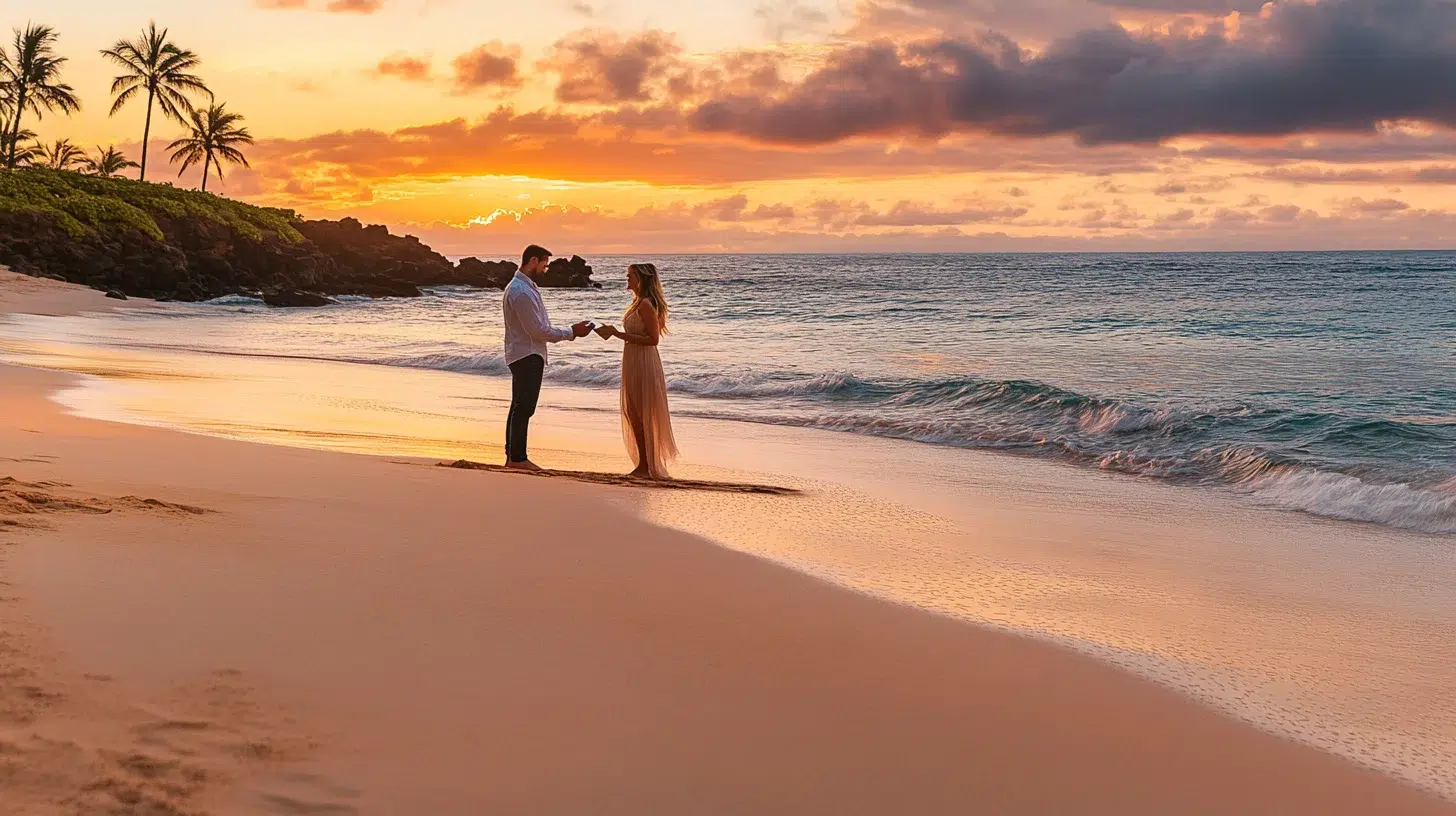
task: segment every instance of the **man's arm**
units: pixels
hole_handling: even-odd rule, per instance
[[[539,342],[553,343],[574,340],[577,334],[571,329],[557,329],[552,327],[545,311],[535,300],[525,293],[517,291],[507,295],[507,303],[517,317],[529,336]]]

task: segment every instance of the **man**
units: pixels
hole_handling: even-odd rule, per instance
[[[506,288],[503,301],[505,361],[512,373],[512,400],[506,428],[506,467],[537,472],[542,469],[528,459],[528,436],[529,422],[537,407],[547,358],[547,344],[572,340],[586,336],[593,328],[589,321],[580,322],[568,329],[553,329],[535,279],[547,270],[552,253],[533,244],[524,251],[521,267]]]

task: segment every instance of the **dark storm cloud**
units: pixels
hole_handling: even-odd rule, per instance
[[[1411,119],[1456,125],[1456,4],[1448,0],[1325,0],[1317,4],[1284,0],[1263,17],[1245,20],[1236,34],[1218,26],[1195,36],[1135,34],[1115,26],[1087,30],[1054,42],[1034,56],[1010,39],[993,34],[977,39],[925,40],[901,46],[889,41],[844,45],[816,70],[786,92],[772,96],[730,95],[702,104],[692,115],[696,128],[778,143],[817,144],[860,136],[910,133],[932,138],[957,130],[1019,136],[1072,135],[1082,144],[1154,142],[1186,134],[1275,135],[1314,131],[1368,132],[1381,121]]]

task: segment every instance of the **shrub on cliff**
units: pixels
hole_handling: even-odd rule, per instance
[[[135,230],[160,241],[165,237],[157,219],[177,219],[192,216],[217,223],[246,238],[261,242],[270,235],[292,244],[304,240],[294,225],[299,219],[293,211],[258,207],[200,192],[120,178],[104,178],[35,167],[0,173],[0,211],[31,212],[52,216],[72,237],[81,238],[91,231],[110,238],[125,230]]]

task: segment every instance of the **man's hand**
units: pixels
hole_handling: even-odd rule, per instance
[[[592,330],[592,325],[591,321],[582,321],[572,326],[572,331],[575,338],[582,338],[588,335]]]

